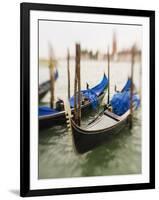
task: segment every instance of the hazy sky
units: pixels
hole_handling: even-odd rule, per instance
[[[98,50],[102,53],[107,53],[107,47],[109,46],[111,51],[112,47],[113,34],[115,31],[117,40],[117,49],[119,50],[131,47],[135,42],[140,49],[142,45],[142,26],[122,25],[101,24],[89,23],[66,22],[44,21],[39,21],[39,52],[40,58],[48,58],[48,45],[49,41],[52,44],[54,51],[56,57],[66,57],[67,48],[69,48],[72,56],[75,54],[75,43],[78,42],[81,44],[81,48],[95,51]]]

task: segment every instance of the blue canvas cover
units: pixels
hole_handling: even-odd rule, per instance
[[[92,89],[88,89],[88,90],[81,91],[81,100],[84,99],[88,99],[94,109],[98,106],[98,95],[97,97],[96,93],[93,92]],[[70,98],[70,105],[73,109],[74,106],[74,96]],[[78,94],[77,96],[77,103],[78,101]]]
[[[91,89],[88,89],[84,94],[84,95],[88,100],[89,98],[89,100],[91,103],[92,108],[95,109],[96,109],[99,103],[98,101],[98,97],[96,93]]]
[[[114,113],[120,116],[124,114],[130,107],[130,97],[131,93],[130,95],[131,80],[129,78],[128,80],[122,91],[123,92],[119,92],[115,94],[114,95],[112,98],[111,102],[110,102],[112,107],[113,113]],[[137,109],[138,108],[140,104],[140,100],[138,95],[137,94],[133,94],[133,105],[134,109]]]
[[[52,109],[46,106],[40,106],[38,110],[38,111],[39,116],[51,115],[52,114],[58,113],[59,112],[55,109]]]
[[[98,105],[98,96],[104,91],[108,84],[108,80],[105,74],[104,75],[102,81],[96,86],[90,89],[84,90],[81,91],[81,99],[83,98],[87,98],[91,103],[92,107],[95,109]],[[70,105],[73,109],[74,106],[74,96],[70,98]]]
[[[130,107],[130,91],[123,91],[125,92],[120,92],[115,94],[112,99],[111,102],[113,113],[114,113],[120,116],[126,112]],[[133,104],[135,109],[137,109],[138,108],[140,104],[140,100],[138,95],[136,94],[134,95],[133,96]]]
[[[122,90],[122,92],[127,91],[129,91],[131,87],[131,80],[130,77],[127,81],[127,82]]]
[[[92,92],[93,92],[98,96],[101,94],[108,85],[108,79],[104,73],[104,75],[102,81],[97,85],[95,87],[91,88]]]

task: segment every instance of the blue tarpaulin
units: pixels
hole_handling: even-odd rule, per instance
[[[123,91],[125,92],[120,92],[115,94],[112,99],[111,102],[111,104],[113,112],[114,113],[120,116],[126,112],[130,107],[130,91]],[[134,96],[133,94],[133,104],[135,109],[139,107],[140,103],[139,96],[135,94]]]
[[[99,103],[98,101],[98,97],[96,93],[91,89],[88,89],[84,94],[84,95],[88,100],[89,98],[89,100],[91,103],[92,108],[95,109],[96,109]]]
[[[40,106],[38,112],[39,116],[49,115],[54,114],[59,112],[55,109],[50,108],[46,106]]]
[[[127,82],[122,90],[122,92],[127,91],[129,91],[131,87],[131,82],[130,77],[127,81]]]
[[[102,81],[101,80],[100,84],[96,85],[95,87],[91,88],[92,92],[93,92],[98,96],[101,94],[108,85],[108,80],[105,74],[104,75]]]
[[[92,108],[94,108],[95,109],[98,105],[98,95],[97,97],[96,93],[93,92],[92,89],[88,89],[88,90],[81,91],[81,102],[83,98],[84,101],[85,99],[89,100],[90,103],[91,101]],[[73,109],[74,106],[74,96],[70,98],[70,105]],[[77,103],[78,101],[78,94],[77,97],[76,96],[77,99]]]
[[[129,78],[128,80],[122,91],[123,92],[119,92],[115,94],[114,95],[112,98],[111,102],[110,102],[112,107],[113,113],[114,113],[120,116],[126,112],[130,107],[130,97],[131,93],[130,95],[131,80]],[[134,109],[137,109],[138,108],[140,104],[140,100],[138,95],[137,94],[133,94],[133,105]]]
[[[90,89],[84,90],[81,91],[81,100],[82,98],[86,98],[91,102],[92,108],[94,108],[95,109],[98,105],[98,97],[104,90],[107,86],[108,84],[108,80],[106,76],[105,77],[105,73],[102,80],[97,86],[96,86]],[[73,109],[74,106],[74,96],[70,98],[70,105]],[[77,94],[77,98],[78,100],[78,96]]]

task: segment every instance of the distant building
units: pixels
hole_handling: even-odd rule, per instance
[[[118,51],[117,46],[117,41],[116,34],[114,31],[113,36],[112,47],[112,51],[111,56],[110,54],[112,60],[115,61],[126,61],[126,62],[131,60],[132,52],[131,53],[131,48],[127,48],[120,51]],[[136,46],[135,57],[136,61],[141,61],[141,50],[139,50]]]
[[[132,52],[131,49],[127,49],[123,50],[119,52],[118,51],[118,56],[117,61],[131,61],[132,56]],[[135,60],[137,61],[141,61],[141,50],[136,49],[135,54]]]
[[[119,51],[117,46],[117,41],[116,32],[114,32],[113,35],[112,46],[112,50],[110,54],[110,58],[112,62],[113,61],[118,62],[118,61],[125,62],[129,62],[131,61],[132,53],[131,48],[126,48]],[[81,58],[85,60],[91,59],[96,60],[107,60],[108,58],[108,56],[106,52],[104,53],[101,52],[97,50],[98,51],[94,52],[91,50],[86,49],[82,49],[81,52]],[[141,50],[136,47],[135,54],[135,60],[137,61],[141,61]]]
[[[95,53],[91,50],[83,49],[85,50],[81,50],[81,58],[84,59],[93,59],[97,60],[99,56],[99,52],[97,50]]]
[[[112,57],[116,57],[115,56],[117,53],[117,46],[116,33],[114,32],[113,36],[112,49]]]

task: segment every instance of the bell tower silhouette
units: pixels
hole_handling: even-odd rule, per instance
[[[117,46],[116,33],[114,31],[113,35],[113,39],[112,48],[112,55],[114,58],[114,56],[117,52]]]

